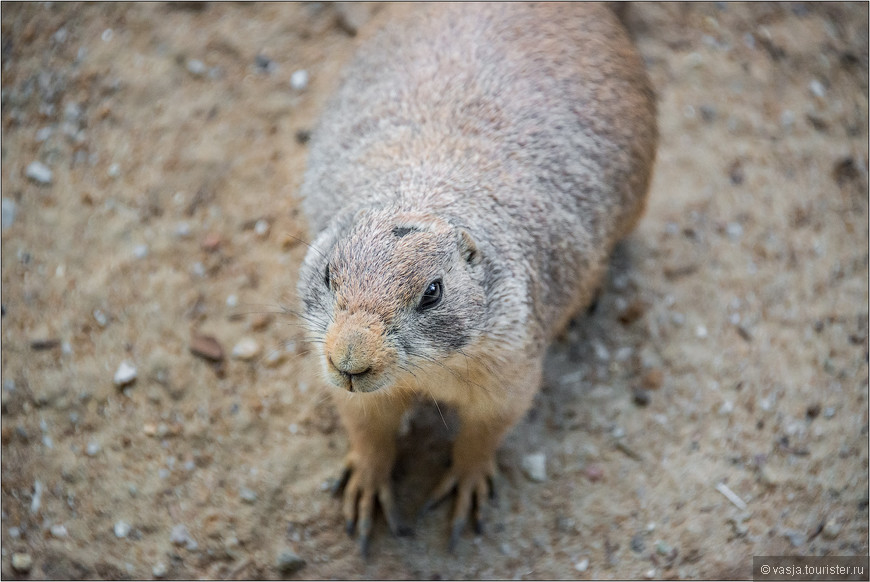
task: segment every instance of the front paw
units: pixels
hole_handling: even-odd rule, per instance
[[[430,509],[442,501],[455,490],[456,496],[450,524],[449,552],[453,552],[460,536],[464,530],[471,514],[474,532],[478,534],[483,532],[485,521],[484,513],[485,501],[494,499],[495,491],[493,485],[495,470],[494,463],[491,459],[471,466],[460,467],[455,465],[451,467],[435,489],[424,507],[423,511]]]
[[[351,537],[356,533],[362,555],[367,557],[373,521],[375,502],[379,503],[387,521],[388,526],[392,534],[398,536],[410,535],[411,531],[402,521],[396,506],[391,484],[389,468],[379,467],[357,461],[348,460],[341,477],[333,488],[333,495],[342,497],[346,531]]]

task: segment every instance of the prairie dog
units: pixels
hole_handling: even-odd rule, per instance
[[[364,552],[368,542],[375,502],[380,504],[394,534],[402,529],[389,483],[399,422],[415,392],[455,406],[461,423],[448,472],[430,497],[434,501],[456,491],[450,533],[451,549],[471,516],[478,528],[495,469],[494,453],[503,437],[528,408],[540,385],[543,358],[549,341],[594,298],[614,244],[632,229],[644,209],[657,143],[654,96],[642,62],[617,19],[605,6],[588,4],[459,4],[422,5],[366,43],[348,69],[313,135],[301,196],[315,238],[301,268],[298,289],[310,334],[320,343],[322,366],[350,440],[343,486],[343,510],[349,533],[357,532]]]

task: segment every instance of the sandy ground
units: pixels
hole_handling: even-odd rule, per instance
[[[389,13],[323,5],[216,3],[208,6],[2,4],[2,577],[61,578],[750,578],[753,554],[868,554],[868,11],[867,4],[636,5],[625,14],[659,92],[661,144],[648,213],[634,236],[620,247],[597,311],[578,319],[566,338],[551,349],[543,391],[499,452],[499,495],[485,536],[466,534],[455,555],[446,553],[447,505],[414,521],[416,537],[393,539],[379,521],[368,562],[343,532],[339,505],[326,490],[339,468],[347,444],[296,319],[281,308],[293,305],[296,274],[309,235],[295,198],[305,164],[305,138],[359,39]],[[412,518],[447,460],[450,434],[435,411],[423,408],[405,436],[395,482],[404,513]],[[521,468],[535,454],[545,457],[546,478],[533,482]],[[122,365],[135,367],[135,380],[120,387],[113,380]]]

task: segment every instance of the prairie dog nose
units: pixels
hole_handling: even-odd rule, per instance
[[[338,363],[334,362],[332,353],[328,357],[328,362],[337,372],[350,376],[358,376],[370,372],[372,368],[369,362],[364,358],[355,357],[353,350],[348,350],[342,356],[338,355]]]
[[[340,314],[328,331],[325,340],[325,350],[327,370],[334,384],[352,391],[360,390],[367,391],[375,385],[370,385],[392,360],[392,350],[385,343],[383,326],[374,316],[364,313]]]

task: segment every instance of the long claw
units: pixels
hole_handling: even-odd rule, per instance
[[[497,491],[495,485],[495,481],[494,477],[490,475],[491,476],[487,476],[487,483],[489,490],[488,494],[490,501],[496,501],[498,497]]]
[[[405,536],[410,535],[411,531],[402,521],[392,495],[390,489],[386,487],[381,487],[378,492],[378,499],[388,524],[389,529],[394,536]]]
[[[352,470],[350,466],[348,466],[343,469],[342,473],[338,479],[333,483],[331,490],[331,495],[334,497],[339,497],[343,492],[351,476]]]
[[[453,474],[448,473],[431,494],[427,501],[422,508],[421,513],[427,512],[435,507],[445,500],[453,491],[457,484],[457,479]]]

